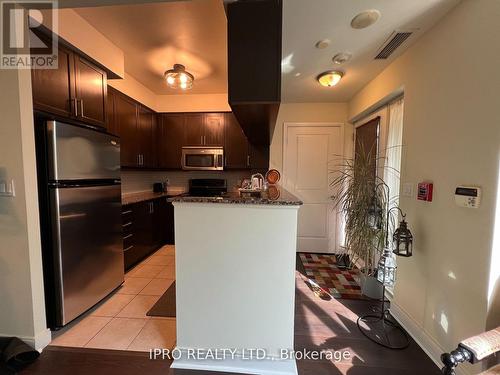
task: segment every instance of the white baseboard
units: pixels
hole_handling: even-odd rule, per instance
[[[295,360],[281,360],[276,358],[254,359],[250,360],[236,357],[232,358],[226,358],[222,360],[202,359],[198,359],[188,358],[187,352],[188,348],[175,348],[182,353],[181,358],[174,360],[171,368],[220,372],[253,374],[268,375],[298,375],[297,367]]]
[[[391,300],[390,311],[391,314],[396,320],[408,333],[414,340],[431,359],[439,368],[444,367],[440,359],[441,354],[448,351],[443,348],[425,331],[423,327],[419,324],[408,314],[400,307]],[[472,373],[465,370],[464,365],[456,367],[456,371],[457,375],[471,375]]]
[[[48,346],[51,341],[51,332],[48,328],[38,333],[33,337],[27,336],[16,336],[20,339],[40,352],[47,346]],[[10,335],[0,335],[1,336],[6,337],[10,337]]]

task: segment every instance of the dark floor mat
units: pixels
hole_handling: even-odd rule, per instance
[[[176,295],[175,280],[164,294],[160,298],[152,308],[148,311],[146,315],[150,316],[167,317],[171,317],[176,318]]]

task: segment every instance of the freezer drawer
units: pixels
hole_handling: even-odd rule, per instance
[[[48,176],[49,180],[56,181],[103,179],[111,180],[114,179],[120,179],[120,145],[119,138],[114,136],[83,127],[54,121],[49,121],[46,125],[47,136]]]
[[[124,268],[121,220],[121,190],[120,185],[55,188],[50,190],[50,196],[52,216],[54,275],[57,308],[56,318],[58,326],[63,326],[93,306],[121,284],[124,280]]]

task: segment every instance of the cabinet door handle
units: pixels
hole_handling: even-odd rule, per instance
[[[75,97],[73,100],[73,109],[75,117],[78,117],[78,101]]]
[[[137,165],[140,166],[140,156],[138,153],[137,158]]]
[[[84,117],[84,110],[83,99],[79,99],[80,103],[80,116],[83,117]]]
[[[250,155],[247,155],[247,167],[250,167]]]

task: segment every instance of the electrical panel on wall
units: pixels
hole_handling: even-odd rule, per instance
[[[481,188],[477,187],[465,186],[458,186],[455,191],[455,201],[458,206],[468,208],[478,208],[480,204],[481,198]]]

